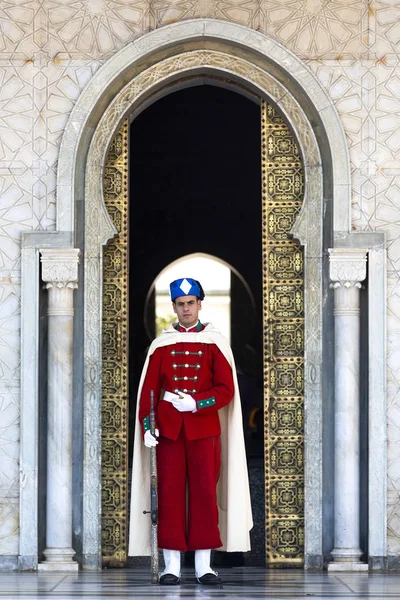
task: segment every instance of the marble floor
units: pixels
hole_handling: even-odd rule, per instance
[[[333,598],[366,599],[400,599],[400,573],[348,573],[306,572],[298,570],[268,571],[261,568],[222,568],[219,572],[223,579],[223,585],[215,588],[201,586],[195,583],[192,569],[183,569],[181,585],[169,587],[150,585],[149,569],[106,570],[100,573],[82,572],[77,574],[49,573],[0,573],[0,597],[15,600],[23,598],[46,600],[75,600],[79,599],[92,600],[116,599],[121,600],[167,598],[171,600],[187,598],[197,598],[203,600],[222,598],[226,599],[267,600],[290,600],[307,598],[328,600]]]

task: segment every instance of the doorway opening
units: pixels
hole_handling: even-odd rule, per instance
[[[299,150],[292,133],[277,109],[260,98],[261,167],[255,176],[254,164],[258,164],[257,144],[250,145],[249,131],[259,134],[254,119],[247,123],[243,138],[234,129],[235,139],[228,135],[235,111],[230,114],[226,128],[213,137],[207,129],[209,122],[200,119],[201,133],[196,127],[205,105],[191,97],[192,119],[175,119],[177,132],[185,135],[171,137],[171,144],[166,143],[169,134],[159,139],[159,127],[171,121],[169,110],[153,113],[153,120],[142,122],[142,132],[132,127],[128,136],[128,119],[112,141],[104,174],[104,201],[119,235],[105,249],[103,259],[103,309],[102,510],[103,565],[120,566],[126,561],[128,464],[133,452],[128,447],[128,424],[134,422],[136,393],[147,347],[155,335],[155,304],[154,281],[167,265],[189,254],[209,254],[231,267],[231,344],[241,373],[254,382],[249,404],[243,391],[245,428],[256,429],[256,438],[247,448],[255,525],[252,531],[252,553],[246,555],[246,564],[263,564],[266,559],[269,566],[299,566],[303,564],[304,536],[304,286],[303,253],[290,234],[303,202],[304,176]],[[204,170],[202,160],[184,162],[198,138],[203,142],[203,155],[209,145],[212,158]],[[128,203],[128,162],[131,167],[129,178],[138,184]],[[218,160],[223,166],[216,179],[207,177]],[[263,399],[250,415],[248,410],[259,396],[257,390],[263,391]],[[137,141],[136,154],[128,152],[128,137]],[[243,123],[249,106],[235,106]],[[228,171],[222,159],[228,137]],[[210,191],[196,202],[199,187]],[[254,191],[262,179],[262,198]],[[166,168],[162,156],[175,159]],[[179,179],[181,163],[185,165],[184,176]],[[151,194],[156,175],[160,179]],[[188,176],[193,165],[197,169]],[[257,478],[252,481],[253,468]],[[182,108],[177,101],[179,115]]]
[[[251,432],[255,430],[262,415],[263,367],[262,306],[261,152],[260,105],[233,91],[212,85],[200,85],[175,92],[162,98],[142,112],[131,124],[130,134],[129,170],[130,192],[130,251],[129,258],[130,298],[129,303],[130,329],[129,340],[130,368],[130,432],[134,430],[136,395],[146,351],[156,332],[156,296],[153,283],[167,266],[187,255],[209,255],[232,267],[230,274],[230,341],[240,373],[247,384],[248,407],[244,407],[245,428],[252,413]],[[252,446],[253,458],[249,457],[249,469],[254,469],[255,477],[250,474],[255,525],[252,532],[252,552],[245,558],[248,564],[265,564],[265,514],[262,426],[258,430],[259,441]],[[253,403],[258,403],[261,411],[258,418],[252,414]],[[183,276],[194,276],[185,269]],[[237,565],[237,557],[231,557]]]

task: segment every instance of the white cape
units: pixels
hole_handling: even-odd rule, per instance
[[[219,550],[229,551],[250,551],[250,530],[253,526],[248,476],[243,430],[241,406],[236,371],[232,352],[226,338],[209,322],[203,331],[190,333],[177,332],[172,326],[152,342],[143,369],[139,386],[135,430],[133,457],[131,501],[128,554],[132,556],[146,556],[151,554],[150,545],[151,520],[149,515],[144,515],[143,510],[150,510],[150,482],[149,449],[144,446],[138,416],[139,400],[150,356],[158,348],[179,342],[191,342],[216,344],[232,367],[235,391],[232,401],[218,412],[221,425],[221,470],[217,490],[217,499],[219,514],[219,527],[223,545]]]

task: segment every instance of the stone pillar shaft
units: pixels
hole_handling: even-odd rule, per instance
[[[78,564],[72,560],[74,553],[72,546],[72,375],[73,345],[73,291],[77,286],[77,277],[79,250],[73,249],[41,249],[42,277],[48,291],[48,400],[47,423],[47,475],[46,540],[45,561],[39,565],[39,570],[77,570]]]
[[[330,250],[330,276],[335,295],[334,302],[335,330],[335,437],[334,478],[335,482],[334,499],[334,548],[331,553],[334,561],[328,568],[344,569],[343,562],[347,565],[346,570],[362,570],[366,565],[360,563],[362,552],[360,548],[360,385],[360,315],[359,294],[361,283],[366,277],[366,250],[341,248]]]

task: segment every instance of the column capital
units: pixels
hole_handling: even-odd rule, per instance
[[[331,287],[336,288],[342,287],[347,288],[361,287],[361,283],[366,277],[367,249],[351,248],[328,248],[329,256],[329,262],[330,268],[329,272],[330,280],[334,283],[331,283]]]
[[[80,253],[79,249],[69,248],[57,248],[55,249],[41,249],[42,279],[46,285],[45,287],[49,290],[48,307],[48,316],[73,316],[73,290],[77,288],[79,255]]]
[[[78,280],[78,267],[80,250],[73,248],[53,248],[51,249],[40,249],[42,268],[42,280],[47,283],[60,287],[69,286],[67,287],[76,287],[67,284],[76,284]]]

